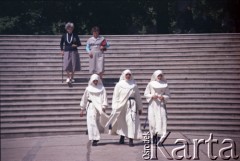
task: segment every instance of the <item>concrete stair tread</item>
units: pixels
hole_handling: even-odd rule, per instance
[[[56,128],[48,127],[50,128],[46,128],[42,129],[41,128],[31,129],[33,128],[25,129],[3,129],[1,134],[5,134],[10,133],[10,134],[17,133],[15,134],[28,133],[35,133],[52,132],[66,132],[70,131],[75,132],[86,132],[86,128],[84,127],[71,127],[65,128],[67,127]],[[224,129],[220,126],[221,127],[209,126],[206,127],[206,126],[191,127],[189,124],[189,126],[187,126],[192,128],[189,129],[192,129],[188,131],[196,130],[197,131],[204,131],[208,130],[209,131],[213,131],[213,127],[216,131],[236,131],[240,132],[240,128],[232,127],[225,127]],[[168,126],[168,131],[187,131],[178,126],[170,126],[169,128]]]
[[[220,79],[225,80],[223,79],[232,80],[240,80],[240,74],[228,74],[229,77],[227,79],[226,77],[224,78],[220,75],[216,73],[214,74],[190,74],[192,75],[187,74],[174,74],[168,75],[166,73],[166,78],[169,79],[176,79],[174,80],[181,79],[186,79],[184,80],[191,79],[216,79],[214,80]],[[37,76],[27,77],[19,77],[12,79],[7,78],[9,77],[1,77],[0,80],[3,81],[13,82],[16,81],[49,81],[53,82],[56,81],[61,82],[62,78],[60,74],[59,77],[51,77],[47,76],[41,77]],[[134,75],[134,79],[139,80],[149,80],[149,79],[152,74],[152,73],[148,75]],[[118,78],[120,74],[116,74],[114,75],[105,75],[104,78],[107,79],[116,79]],[[86,80],[87,76],[89,76],[89,74],[86,74],[82,79]],[[175,75],[179,75],[178,76],[177,79]],[[80,77],[79,79],[81,79]]]
[[[38,128],[55,127],[61,127],[74,126],[85,127],[86,129],[86,122],[80,121],[77,121],[73,122],[48,122],[47,124],[45,123],[40,122],[38,123],[30,123],[32,124],[26,123],[4,123],[0,126],[4,129],[9,129],[16,128],[14,129],[21,128]],[[198,125],[205,126],[203,125],[209,126],[213,125],[220,126],[232,126],[232,127],[236,126],[240,126],[240,123],[238,122],[234,122],[230,121],[230,122],[208,121],[201,121],[203,122],[195,121],[182,121],[181,123],[183,126],[190,125]],[[168,126],[177,125],[180,123],[178,121],[170,121],[172,120],[168,121]]]
[[[180,80],[172,79],[167,78],[169,86],[173,87],[176,89],[181,89],[181,85],[183,90],[185,89],[192,88],[192,85],[194,85],[195,89],[202,88],[206,85],[212,84],[211,85],[214,90],[216,84],[220,89],[225,86],[222,85],[226,85],[226,87],[231,87],[231,85],[235,85],[236,88],[238,88],[239,81],[234,79],[232,80],[227,79],[223,78],[224,79],[210,80],[199,80],[201,79],[195,80],[184,79]],[[73,88],[69,88],[64,81],[64,83],[62,83],[61,79],[57,81],[53,82],[24,82],[17,83],[11,82],[12,83],[6,82],[4,82],[4,86],[0,89],[12,89],[12,87],[7,87],[9,86],[18,85],[19,88],[16,89],[26,89],[26,87],[20,87],[23,86],[28,86],[29,89],[46,89],[45,85],[46,86],[50,86],[49,89],[53,88],[56,89],[65,89],[69,90],[74,89],[83,89],[87,87],[87,82],[85,77],[85,82],[79,83],[81,82],[74,83],[73,85],[74,87]],[[149,77],[147,80],[147,78],[143,81],[137,81],[138,87],[143,88],[145,88],[149,82]],[[117,82],[118,78],[113,78],[111,79],[116,79],[116,82],[111,83],[111,86],[114,87]],[[107,86],[106,85],[110,83],[105,83],[105,87],[107,88]],[[187,84],[189,87],[184,86]],[[175,85],[178,85],[178,87],[175,87]],[[41,86],[41,88],[40,88],[36,86]],[[85,85],[81,87],[80,85]],[[137,79],[136,79],[134,80],[139,80]]]
[[[2,102],[7,101],[13,101],[11,100],[20,101],[37,100],[41,100],[39,101],[46,100],[53,100],[57,99],[62,100],[66,99],[67,100],[76,100],[81,99],[81,97],[83,93],[83,90],[81,94],[79,91],[79,95],[78,95],[56,96],[57,95],[49,96],[45,95],[41,96],[38,95],[34,96],[30,95],[27,97],[22,97],[18,96],[12,97],[1,97],[1,100]],[[205,100],[212,99],[239,99],[240,101],[240,95],[211,95],[193,94],[188,94],[190,95],[184,94],[186,95],[171,95],[171,99],[207,99]],[[112,96],[112,93],[108,93],[108,99],[110,100]],[[143,99],[144,97],[142,95],[142,97]],[[143,95],[143,92],[141,94]]]
[[[240,37],[239,39],[225,40],[221,40],[223,39],[213,41],[211,40],[199,41],[198,39],[184,40],[184,39],[181,41],[174,40],[174,39],[169,41],[163,40],[135,40],[137,41],[132,40],[120,41],[117,39],[109,39],[108,42],[110,43],[111,47],[114,46],[136,46],[140,45],[144,46],[159,45],[197,45],[216,45],[220,44],[229,45],[236,44],[240,44]],[[29,41],[28,39],[24,39],[26,40],[21,42],[18,40],[10,40],[6,39],[4,40],[0,39],[0,46],[45,46],[58,46],[59,48],[59,41],[53,40],[55,41],[48,41],[50,40],[44,41]],[[82,40],[84,41],[81,41],[82,46],[84,46],[86,45],[86,41]],[[11,41],[11,43],[7,42],[10,41]]]
[[[15,107],[15,106],[10,107],[6,106],[2,106],[0,110],[1,112],[16,111],[35,111],[33,110],[40,111],[45,111],[43,110],[49,111],[47,110],[57,111],[76,110],[80,110],[79,104],[73,103],[66,104],[62,103],[64,104],[58,104],[57,106],[53,106],[46,104],[41,106],[41,109],[38,105],[28,106],[22,106],[20,105]],[[204,105],[206,104],[180,104],[168,103],[167,105],[167,109],[170,110],[178,110],[179,112],[185,110],[185,111],[194,110],[227,110],[240,110],[238,105],[231,104],[231,105],[210,104]],[[143,109],[144,110],[148,111],[146,110],[150,107],[147,106],[149,105],[147,101],[144,99],[142,100],[144,106]],[[112,108],[112,103],[110,100],[107,108],[106,108],[108,112],[111,112]]]
[[[190,52],[188,51],[183,52],[179,51],[173,52],[145,52],[133,52],[126,54],[127,53],[118,52],[117,54],[110,52],[112,53],[105,53],[105,56],[110,58],[113,57],[124,57],[122,58],[130,57],[130,58],[138,56],[143,58],[148,57],[154,57],[158,56],[165,57],[190,57],[194,58],[199,57],[203,57],[210,56],[208,57],[222,56],[226,56],[224,57],[231,56],[239,56],[239,51],[230,51],[226,52],[226,51],[219,50],[217,51],[207,51],[203,52],[199,51]],[[0,51],[0,58],[6,58],[10,59],[11,58],[19,58],[32,59],[36,57],[36,59],[53,58],[61,59],[61,56],[59,52],[53,51],[27,51],[29,52],[21,51],[11,51],[7,52],[5,49],[4,51]],[[88,56],[85,51],[79,50],[81,51],[78,51],[80,55],[80,58],[88,58]],[[30,56],[35,56],[31,58]]]
[[[171,58],[161,56],[157,57],[143,57],[139,56],[130,58],[130,57],[113,57],[105,56],[105,61],[114,62],[116,61],[116,58],[117,58],[119,62],[137,61],[141,62],[148,61],[154,62],[175,61],[185,61],[185,62],[189,61],[193,61],[194,58],[196,62],[197,61],[231,61],[240,60],[240,53],[238,57],[238,55],[233,57],[222,57],[224,56],[218,57],[193,57],[175,57],[177,58],[169,57]],[[6,64],[17,63],[23,63],[21,64],[27,63],[31,64],[29,63],[62,63],[62,60],[58,58],[56,59],[57,58],[49,59],[51,58],[41,59],[15,59],[17,58],[11,59],[5,58],[1,58],[0,63]],[[84,57],[85,59],[81,60],[81,62],[88,62],[88,57]]]
[[[73,111],[67,110],[69,111],[35,111],[33,112],[31,111],[27,113],[23,111],[15,113],[1,113],[1,117],[15,117],[13,116],[20,117],[26,117],[31,116],[31,117],[35,116],[38,117],[43,115],[46,116],[54,116],[52,115],[58,116],[75,115],[79,115],[79,110],[77,111]],[[169,110],[168,113],[168,115],[180,114],[183,115],[185,114],[190,115],[200,115],[198,116],[205,115],[222,115],[226,114],[226,110],[216,110],[218,111],[210,110],[201,110],[203,111],[197,110],[193,110],[185,111],[187,110],[182,111],[176,110]],[[229,109],[228,114],[229,115],[240,116],[240,112],[239,110],[231,111]],[[209,111],[214,111],[214,113],[209,113]],[[147,114],[145,113],[144,113],[143,116]]]
[[[86,121],[86,117],[79,117],[79,112],[78,114],[72,115],[62,115],[64,116],[55,115],[51,116],[51,117],[43,115],[42,117],[34,117],[36,116],[30,117],[10,117],[2,117],[1,119],[1,123],[20,122],[47,122],[58,121],[56,122],[63,121]],[[168,117],[169,121],[173,120],[178,121],[188,121],[186,120],[195,121],[210,121],[208,120],[215,121],[220,121],[218,122],[227,121],[236,121],[236,122],[240,121],[240,118],[238,117],[234,117],[231,115],[208,115],[202,115],[201,117],[197,117],[193,115],[186,116],[178,115],[174,116],[170,115]],[[141,121],[145,121],[146,117],[147,116],[141,116],[140,119]]]
[[[240,43],[227,43],[229,44],[224,43],[224,47],[222,43],[216,44],[203,44],[205,43],[199,44],[195,44],[197,43],[191,44],[184,44],[186,43],[178,44],[167,44],[169,43],[163,44],[156,44],[152,43],[154,44],[136,45],[131,45],[121,44],[123,45],[118,44],[109,47],[108,51],[117,50],[121,49],[122,50],[126,50],[126,46],[128,50],[135,49],[139,50],[144,49],[172,49],[179,48],[177,49],[192,48],[225,48],[229,47],[234,48],[238,48],[240,47]],[[1,50],[10,49],[16,50],[14,49],[23,50],[29,50],[27,49],[36,50],[40,49],[47,50],[58,50],[60,49],[59,45],[55,44],[56,45],[19,45],[15,44],[7,45],[1,45],[0,43]],[[80,46],[82,47],[78,47],[78,50],[85,50],[85,46]],[[115,48],[110,48],[113,47]]]
[[[86,89],[84,88],[80,88],[82,89],[72,90],[67,92],[66,90],[58,90],[50,91],[50,89],[46,89],[49,90],[48,92],[44,91],[37,91],[33,92],[28,90],[24,91],[18,90],[18,92],[8,92],[4,91],[1,95],[2,98],[5,98],[13,96],[16,97],[16,96],[20,97],[33,96],[53,96],[51,95],[60,96],[70,95],[73,96],[79,96],[79,92],[80,90],[82,91]],[[221,90],[217,91],[207,90],[197,90],[193,91],[189,90],[181,91],[171,90],[171,96],[176,95],[187,95],[185,96],[192,95],[209,96],[213,95],[218,96],[226,95],[226,93],[228,97],[232,96],[240,96],[240,92],[239,90],[233,91],[227,91]],[[113,93],[113,88],[115,87],[105,87],[108,95],[112,95]],[[144,90],[144,88],[140,88],[138,89],[142,89]],[[143,91],[141,92],[142,94],[143,92]]]
[[[129,52],[133,52],[148,53],[153,53],[166,52],[164,53],[171,52],[169,53],[176,52],[216,52],[220,51],[229,52],[235,51],[235,52],[240,50],[240,47],[233,47],[229,48],[223,47],[211,47],[213,48],[208,47],[202,48],[200,47],[190,48],[186,46],[187,47],[177,48],[157,48],[153,49],[151,48],[147,49],[147,48],[140,49],[136,48],[137,49],[131,49],[121,48],[113,50],[114,49],[109,49],[106,54],[110,53],[113,54],[125,53],[128,54]],[[28,51],[42,52],[44,51],[48,53],[51,52],[57,54],[60,52],[59,49],[56,48],[52,49],[45,49],[47,48],[41,49],[32,49],[28,48],[30,49],[21,49],[22,52],[30,52]],[[0,53],[4,53],[12,51],[15,53],[14,50],[20,50],[19,48],[13,49],[15,48],[0,48]],[[83,50],[79,50],[80,52],[81,53],[85,53],[86,55],[86,51],[82,49]]]
[[[80,97],[77,99],[72,99],[71,101],[68,99],[55,99],[53,100],[58,100],[57,102],[53,101],[42,101],[45,99],[43,99],[36,101],[30,100],[26,102],[25,100],[25,103],[23,99],[23,101],[7,102],[3,102],[2,101],[1,106],[5,107],[3,106],[27,106],[44,105],[50,105],[50,104],[54,105],[65,104],[69,104],[69,102],[70,102],[75,105],[80,103],[81,98]],[[168,104],[240,104],[240,100],[238,99],[217,99],[219,100],[211,99],[204,99],[206,98],[200,99],[194,99],[188,100],[190,99],[184,99],[184,100],[180,98],[181,99],[169,100]],[[67,102],[64,102],[65,101]]]
[[[223,69],[221,70],[228,69],[232,69],[230,68],[236,69],[240,69],[240,66],[238,65],[223,65],[217,64],[215,65],[210,65],[206,66],[204,65],[193,66],[192,64],[191,68],[188,66],[177,66],[177,68],[174,66],[167,66],[157,65],[155,68],[151,66],[144,66],[144,68],[139,66],[132,66],[131,69],[134,70],[141,69],[148,70],[152,70],[152,71],[156,70],[156,68],[164,70],[171,70],[176,69],[180,70],[182,69],[186,70],[191,69],[197,69],[201,70],[212,69]],[[53,71],[53,70],[61,72],[62,68],[61,66],[47,67],[42,66],[41,68],[35,66],[29,67],[28,66],[22,67],[22,65],[20,70],[19,67],[8,66],[7,69],[9,71],[29,71],[35,72],[42,71],[46,70],[47,72],[48,70]],[[125,69],[127,67],[120,67],[108,66],[106,70],[107,71],[115,70],[120,72],[120,71]],[[83,70],[82,68],[83,71],[88,71],[88,67],[87,66],[85,67],[82,66]],[[6,71],[6,69],[3,70],[1,67],[1,72],[4,71]],[[106,73],[107,75],[107,72]]]

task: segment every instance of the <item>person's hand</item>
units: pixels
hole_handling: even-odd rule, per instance
[[[100,46],[100,50],[102,51],[106,51],[107,50],[106,47],[102,46]]]
[[[162,96],[158,96],[158,98],[162,101],[164,101],[164,97]]]
[[[155,100],[159,97],[156,95],[152,96],[153,99]]]
[[[140,116],[142,114],[142,110],[140,110],[138,112]]]
[[[91,58],[93,58],[93,55],[90,51],[89,56]]]
[[[60,55],[61,54],[63,57],[64,55],[64,51],[61,51]]]
[[[72,44],[72,47],[75,48],[78,46],[76,44]]]
[[[84,115],[82,108],[80,111],[80,117],[83,117]]]

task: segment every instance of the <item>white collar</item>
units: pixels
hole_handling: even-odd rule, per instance
[[[121,86],[120,87],[127,89],[130,89],[134,88],[136,84],[135,85],[135,81],[133,80],[125,81],[127,80],[122,80],[117,83]]]
[[[103,85],[99,85],[95,86],[89,85],[87,88],[88,91],[92,93],[99,93],[103,91],[104,90],[104,86]]]

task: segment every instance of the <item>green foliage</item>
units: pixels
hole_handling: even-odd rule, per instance
[[[75,32],[82,34],[90,34],[91,27],[97,25],[102,29],[102,34],[155,34],[178,33],[191,33],[214,32],[239,32],[239,23],[238,8],[240,8],[240,0],[156,0],[141,0],[135,1],[131,0],[115,1],[108,0],[100,1],[87,0],[55,1],[34,0],[30,1],[24,0],[13,1],[9,0],[0,2],[0,34],[59,34],[64,32],[64,24],[69,21],[75,22]]]

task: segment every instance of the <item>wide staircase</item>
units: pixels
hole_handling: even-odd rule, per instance
[[[105,69],[104,83],[107,90],[109,105],[106,113],[111,113],[111,100],[114,86],[118,80],[121,73],[124,69],[131,69],[141,92],[144,109],[141,117],[142,129],[146,130],[149,128],[143,129],[147,113],[147,104],[143,94],[146,86],[153,72],[158,69],[163,70],[168,81],[171,94],[171,99],[167,105],[168,115],[168,131],[191,132],[200,132],[231,133],[240,134],[240,34],[190,34],[188,35],[124,35],[120,36],[114,35],[105,35],[111,46],[105,54]],[[65,84],[65,76],[62,84],[62,59],[59,48],[60,35],[52,36],[0,35],[0,68],[1,76],[0,80],[1,88],[1,137],[20,137],[45,135],[86,134],[86,117],[79,118],[79,102],[89,79],[88,66],[88,55],[85,51],[85,42],[89,36],[80,36],[83,45],[79,48],[82,70],[76,73],[76,81],[71,88]]]

